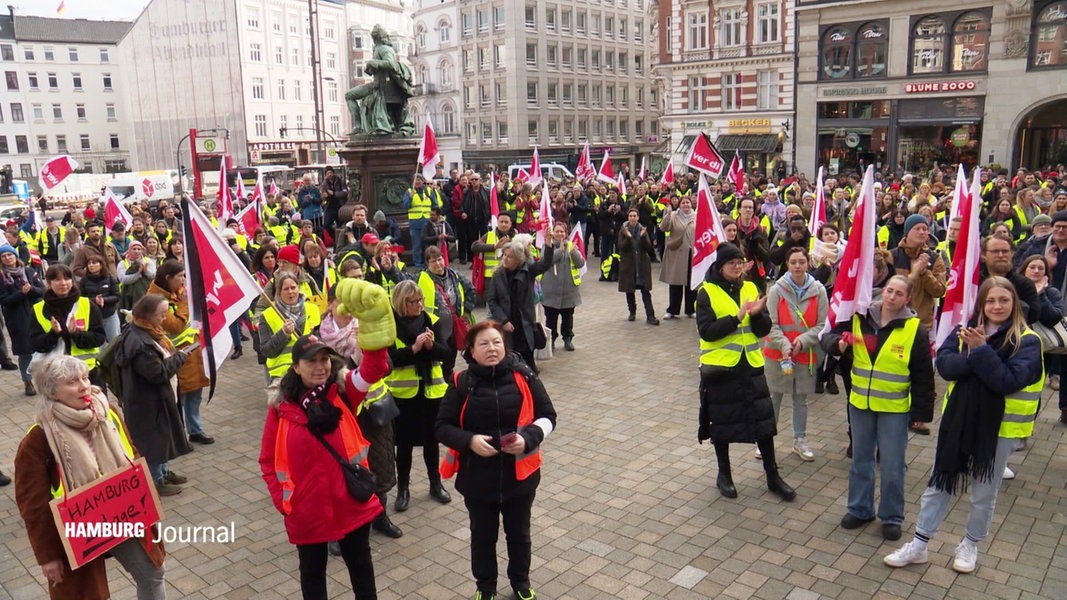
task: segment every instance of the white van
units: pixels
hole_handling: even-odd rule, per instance
[[[560,181],[566,178],[574,178],[573,174],[564,164],[554,163],[541,163],[540,168],[543,177]],[[509,166],[509,178],[514,179],[521,169],[529,172],[531,164],[514,164]]]

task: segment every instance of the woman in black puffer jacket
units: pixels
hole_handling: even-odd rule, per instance
[[[519,598],[534,598],[529,579],[531,556],[530,520],[532,504],[540,478],[540,445],[555,427],[556,415],[551,400],[539,379],[518,355],[507,353],[502,326],[493,321],[484,321],[470,328],[464,356],[470,365],[468,370],[457,375],[454,384],[450,386],[441,405],[436,424],[436,437],[450,449],[441,466],[441,474],[447,478],[458,470],[456,488],[463,496],[470,517],[472,570],[480,597],[495,598],[497,580],[496,543],[499,523],[502,515],[509,559],[508,574],[511,586]]]

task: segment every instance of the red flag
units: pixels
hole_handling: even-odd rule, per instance
[[[218,222],[223,226],[228,220],[234,216],[232,194],[227,182],[226,161],[222,160],[220,167],[219,200],[217,215]],[[236,176],[240,183],[240,173],[238,171]]]
[[[236,191],[237,199],[246,199],[248,194],[243,182],[243,178],[239,171],[235,171],[236,175]]]
[[[448,244],[447,240],[440,242],[440,248],[444,262],[444,264],[447,268],[450,264],[450,259],[448,249]]]
[[[691,289],[697,289],[703,282],[708,271],[715,262],[717,254],[717,246],[727,240],[713,196],[704,177],[701,173],[698,177],[698,186],[694,236],[694,242],[690,283]]]
[[[660,183],[665,186],[673,183],[675,176],[674,177],[673,161],[669,161],[660,179]]]
[[[491,175],[490,204],[491,221],[490,223],[491,229],[495,230],[497,227],[497,218],[499,214],[499,203],[497,187],[495,176],[495,170]]]
[[[260,208],[258,202],[253,201],[246,206],[235,218],[237,220],[239,232],[249,237],[253,236],[257,228],[261,226],[260,215]]]
[[[579,251],[583,258],[586,258],[586,251],[584,241],[584,237],[582,233],[582,227],[579,221],[572,230],[570,236],[570,241]],[[579,276],[584,276],[587,271],[587,264],[582,264],[584,265],[578,269]]]
[[[962,220],[951,267],[948,274],[948,286],[942,305],[942,310],[935,333],[935,347],[940,347],[956,327],[967,322],[975,308],[979,283],[980,255],[981,183],[977,173],[972,174],[973,180],[968,190],[965,175],[961,164],[957,182],[957,195],[954,201],[953,213],[958,205]]]
[[[275,197],[279,194],[279,190],[276,184],[276,181],[272,178],[269,188],[268,193],[270,197]]]
[[[824,169],[821,165],[817,174],[815,203],[814,203],[809,224],[809,230],[813,236],[817,238],[819,229],[826,220],[825,192],[823,180]]]
[[[105,226],[108,231],[112,230],[116,221],[122,221],[128,231],[133,222],[133,217],[125,207],[117,199],[110,188],[105,188],[104,194],[101,199],[105,203],[104,218],[104,222]]]
[[[952,219],[963,214],[962,199],[970,193],[968,189],[967,180],[963,162],[961,161],[958,167],[958,171],[953,196],[953,201],[949,217],[949,221],[944,224],[947,230],[947,228]]]
[[[534,147],[533,156],[530,170],[528,174],[528,181],[532,186],[536,186],[540,184],[542,180],[542,175],[538,151],[537,147]]]
[[[605,150],[600,169],[597,175],[597,179],[606,183],[616,183],[616,176],[614,172],[613,167],[610,161],[610,151]]]
[[[735,154],[731,163],[728,173],[728,177],[736,189],[736,194],[744,194],[745,180],[743,165],[743,162],[738,150],[735,150]]]
[[[877,218],[875,202],[873,164],[866,170],[855,211],[855,215],[842,259],[840,270],[829,305],[828,316],[823,333],[830,330],[834,325],[850,320],[853,314],[864,314],[870,306],[872,297]]]
[[[418,161],[418,165],[424,178],[428,180],[433,178],[436,173],[436,166],[441,159],[435,133],[429,116],[427,116],[423,137],[420,143],[420,147]]]
[[[261,294],[262,290],[255,279],[242,264],[207,218],[194,203],[184,196],[181,202],[183,218],[186,287],[190,306],[190,320],[200,324],[205,374],[211,381],[210,399],[214,391],[217,367],[225,364],[232,347],[232,340],[227,327],[246,313],[250,304]]]
[[[520,167],[518,172],[514,178],[514,180],[523,183],[529,183],[530,175],[525,169]]]
[[[575,174],[580,181],[586,182],[596,176],[596,172],[591,163],[589,142],[587,140],[583,147]]]
[[[615,182],[617,186],[619,191],[620,197],[624,199],[628,195],[628,191],[626,186],[625,175],[624,173],[620,173],[616,181]]]
[[[723,171],[725,164],[723,157],[704,133],[700,133],[696,138],[685,159],[685,165],[706,174],[713,179],[719,178]]]
[[[646,157],[642,155],[641,165],[637,175],[638,181],[639,183],[643,183],[647,179],[646,162]]]
[[[539,217],[537,225],[537,230],[536,239],[538,247],[544,247],[546,240],[551,234],[554,223],[549,196],[549,189],[547,180],[543,180],[543,184],[539,209]]]
[[[40,168],[39,175],[39,183],[45,194],[55,188],[78,168],[79,164],[75,159],[68,155],[60,155],[50,159]]]

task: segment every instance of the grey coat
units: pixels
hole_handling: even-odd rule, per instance
[[[778,310],[779,302],[785,301],[794,315],[794,321],[799,321],[798,313],[803,314],[810,302],[818,302],[817,323],[809,323],[797,339],[801,342],[803,350],[813,350],[814,354],[810,369],[799,363],[795,364],[792,377],[784,375],[778,361],[769,359],[765,360],[765,373],[770,393],[795,394],[813,394],[816,381],[814,370],[818,368],[825,354],[819,343],[819,335],[825,325],[828,309],[828,301],[825,287],[816,280],[806,289],[802,298],[797,299],[794,290],[786,280],[790,275],[786,273],[768,288],[767,305],[772,324],[770,332],[764,339],[764,347],[772,347],[779,350],[784,354],[789,354],[792,345],[780,327]]]
[[[537,275],[544,273],[554,261],[554,248],[550,245],[546,245],[542,258],[538,261],[530,261],[518,267],[513,275],[517,282],[518,293],[513,298],[507,278],[501,271],[504,266],[498,267],[498,273],[487,282],[486,299],[489,318],[503,325],[511,321],[512,305],[516,303],[522,323],[511,323],[516,329],[521,328],[525,339],[532,350],[534,346],[534,327],[539,326],[536,317],[534,297],[534,281]],[[513,342],[508,338],[508,346],[514,348]]]
[[[694,243],[695,215],[686,222],[680,210],[670,212],[669,218],[664,218],[660,226],[660,230],[671,233],[666,240],[659,280],[669,285],[687,285],[689,271],[691,267],[691,253]]]
[[[543,274],[541,282],[543,297],[542,304],[547,307],[558,309],[565,309],[577,307],[581,304],[580,289],[574,284],[571,271],[572,267],[581,269],[586,262],[578,248],[567,241],[569,252],[559,251],[554,253],[550,268]]]

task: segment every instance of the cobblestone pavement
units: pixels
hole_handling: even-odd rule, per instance
[[[989,541],[980,544],[979,571],[969,576],[951,571],[952,552],[963,533],[966,507],[955,507],[931,548],[930,564],[889,570],[881,558],[901,543],[883,543],[877,522],[856,531],[841,530],[847,484],[845,401],[843,396],[811,396],[808,429],[816,460],[806,463],[791,453],[788,400],[777,441],[783,477],[799,491],[796,503],[784,503],[768,492],[751,446],[732,446],[738,500],[722,499],[715,488],[713,450],[696,444],[697,337],[693,319],[664,321],[659,327],[626,322],[625,302],[612,283],[597,282],[592,268],[582,287],[584,303],[576,312],[576,349],[541,363],[542,376],[559,413],[558,427],[544,447],[543,479],[534,505],[532,582],[541,597],[557,599],[750,598],[805,600],[817,598],[1067,598],[1067,463],[1063,449],[1067,428],[1056,424],[1056,399],[1049,389],[1029,448],[1011,457],[1019,478],[1004,483]],[[232,544],[170,544],[166,571],[170,597],[194,599],[293,598],[299,595],[296,554],[266,493],[257,462],[265,408],[262,372],[251,354],[225,364],[215,398],[204,410],[206,428],[218,441],[170,464],[191,480],[181,495],[163,499],[169,525],[235,525],[237,540]],[[433,502],[417,458],[410,510],[392,517],[405,531],[400,540],[371,535],[380,598],[473,598],[474,587],[469,570],[467,517],[458,494],[449,506]],[[45,591],[9,487],[0,488],[0,600],[45,598]],[[19,438],[32,421],[32,402],[22,396],[16,373],[4,372],[0,386],[0,468],[8,473]],[[913,530],[920,495],[933,460],[936,436],[912,436],[908,448],[906,540]],[[329,569],[331,598],[351,597],[342,560],[332,559]],[[128,576],[110,560],[113,595],[122,600],[136,597]],[[653,294],[660,317],[666,306],[667,286],[657,283]],[[504,547],[500,540],[501,591],[506,591]]]

